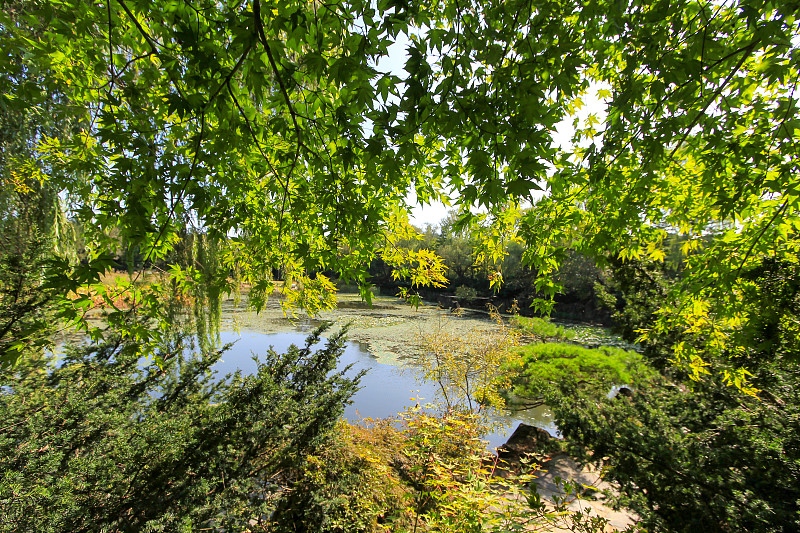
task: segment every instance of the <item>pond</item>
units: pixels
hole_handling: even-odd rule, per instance
[[[366,344],[352,341],[347,344],[339,363],[340,370],[352,364],[352,375],[362,370],[367,371],[361,382],[361,388],[354,396],[350,405],[346,407],[344,417],[354,423],[363,418],[390,418],[419,402],[421,406],[436,399],[436,389],[433,383],[427,382],[419,383],[412,369],[396,365],[382,363],[371,354]],[[266,333],[250,330],[224,331],[219,335],[222,343],[235,343],[214,368],[221,375],[238,370],[251,374],[257,367],[251,356],[264,354],[271,345],[277,353],[284,353],[291,344],[304,345],[308,331],[287,331],[275,333]],[[492,418],[506,427],[484,436],[490,450],[505,442],[510,434],[520,422],[538,426],[555,435],[557,429],[546,407],[516,413],[504,412],[492,412]]]
[[[416,309],[391,297],[375,297],[371,306],[361,301],[358,295],[341,294],[339,298],[339,307],[312,319],[307,317],[287,318],[277,300],[271,299],[261,312],[253,313],[241,302],[230,298],[222,303],[220,343],[235,343],[215,369],[221,377],[240,368],[244,372],[253,372],[256,366],[251,356],[264,354],[271,345],[277,353],[284,353],[290,344],[302,346],[311,330],[323,321],[331,322],[334,329],[347,325],[349,342],[339,364],[340,369],[352,364],[353,373],[368,370],[361,382],[361,387],[344,413],[347,420],[355,422],[363,418],[392,418],[418,402],[422,405],[436,401],[436,389],[433,383],[420,383],[413,370],[404,363],[406,358],[420,349],[419,338],[422,333],[441,331],[451,335],[468,335],[472,332],[490,329],[495,326],[486,313],[465,312],[463,316],[455,316],[435,305],[425,304]],[[490,450],[503,444],[520,422],[543,428],[552,435],[559,435],[549,408],[543,407],[515,412],[492,412],[492,418],[502,428],[485,436]],[[81,337],[64,337],[59,342],[81,342]]]

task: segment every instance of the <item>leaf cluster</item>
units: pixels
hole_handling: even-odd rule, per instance
[[[0,368],[10,366],[26,354],[34,353],[50,344],[49,336],[53,329],[53,316],[52,307],[50,303],[54,296],[51,291],[42,287],[47,258],[51,249],[49,239],[36,231],[21,233],[7,227],[0,237]]]
[[[574,337],[574,333],[561,326],[553,325],[548,319],[537,317],[526,317],[515,315],[510,323],[519,329],[522,335],[536,338],[540,340],[550,339],[563,341],[564,340],[570,340]]]
[[[403,440],[402,436],[388,420],[362,422],[358,425],[351,425],[344,421],[340,421],[328,442],[308,460],[296,474],[291,491],[282,498],[277,514],[280,518],[274,526],[276,531],[295,531],[299,528],[310,531],[339,532],[362,532],[397,531],[409,523],[405,507],[409,489],[398,476],[393,466]]]

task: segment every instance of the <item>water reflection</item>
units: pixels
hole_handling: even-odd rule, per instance
[[[419,383],[410,371],[402,372],[400,367],[379,363],[363,343],[348,342],[339,363],[339,370],[352,364],[352,373],[368,370],[361,382],[362,388],[355,394],[351,405],[346,407],[344,415],[349,421],[356,421],[362,418],[385,418],[392,417],[417,403],[433,402],[436,396],[436,389],[432,383]],[[265,353],[271,345],[277,353],[285,353],[291,344],[304,346],[307,333],[289,332],[268,334],[252,331],[231,332],[225,331],[220,333],[222,343],[235,343],[231,349],[223,354],[222,358],[214,368],[222,375],[239,370],[249,374],[256,370],[256,365],[251,356]],[[494,413],[493,419],[504,424],[508,428],[486,435],[490,449],[501,445],[520,422],[536,425],[556,436],[557,430],[549,410],[544,406],[536,409],[515,413]]]

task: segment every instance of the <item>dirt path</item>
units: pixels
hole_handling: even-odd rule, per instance
[[[554,497],[564,497],[563,485],[558,480],[573,480],[584,485],[598,489],[593,494],[582,499],[576,499],[567,505],[567,509],[588,513],[592,516],[598,516],[608,520],[606,531],[623,531],[629,526],[635,523],[637,518],[634,513],[624,510],[615,510],[607,504],[606,497],[603,491],[615,492],[613,486],[602,479],[602,474],[594,465],[581,466],[566,454],[560,453],[554,455],[537,470],[534,482],[540,495],[549,501],[553,501]],[[555,527],[549,531],[558,532],[568,530]]]

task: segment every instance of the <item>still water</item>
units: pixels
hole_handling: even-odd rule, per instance
[[[345,408],[344,416],[353,423],[363,418],[390,418],[419,402],[422,405],[436,400],[436,390],[433,383],[418,381],[412,369],[379,363],[362,343],[348,342],[339,362],[339,369],[352,365],[351,373],[355,374],[362,370],[368,371],[361,381],[361,388],[354,396],[350,405]],[[222,343],[235,343],[231,349],[223,354],[221,361],[214,368],[222,376],[238,369],[245,373],[252,373],[257,368],[252,356],[266,353],[270,346],[278,353],[285,353],[290,345],[304,346],[307,333],[297,332],[272,333],[268,334],[252,331],[224,331],[220,334]],[[488,448],[492,449],[503,444],[519,423],[523,422],[543,428],[553,435],[557,435],[557,429],[547,407],[514,413],[492,412],[492,418],[506,427],[483,437],[488,441]]]

